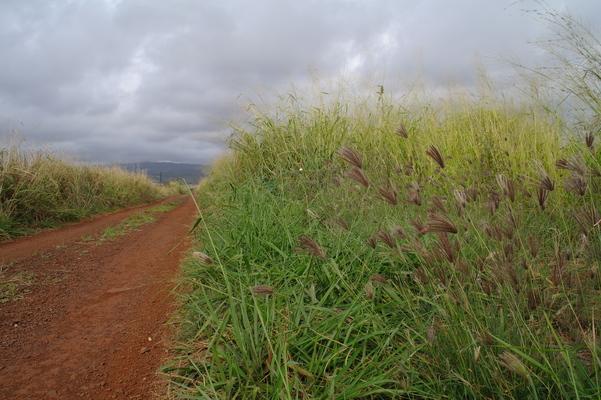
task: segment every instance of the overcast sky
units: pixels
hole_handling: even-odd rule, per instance
[[[208,162],[223,151],[229,122],[243,119],[245,105],[263,95],[286,92],[292,87],[306,87],[317,77],[323,80],[365,80],[401,88],[419,78],[427,87],[438,88],[451,84],[470,87],[474,84],[478,65],[484,65],[493,79],[505,82],[514,72],[507,60],[517,60],[534,66],[544,55],[530,42],[546,38],[547,26],[522,11],[534,3],[497,0],[300,1],[268,0],[88,0],[0,0],[0,137],[18,130],[30,145],[42,145],[90,162],[155,161]],[[601,0],[548,0],[549,7],[566,10],[593,28],[601,13]]]

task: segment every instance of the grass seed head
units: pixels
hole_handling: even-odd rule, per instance
[[[457,227],[445,216],[435,213],[430,213],[427,223],[427,228],[428,232],[433,232],[452,233],[454,234],[458,232]]]
[[[192,252],[192,256],[203,264],[208,265],[212,265],[214,262],[212,258],[203,252],[199,251]]]
[[[413,227],[414,227],[416,231],[419,236],[423,235],[428,232],[428,230],[427,226],[423,224],[419,218],[415,218],[410,222]]]
[[[436,146],[432,145],[426,150],[426,153],[430,158],[436,162],[441,169],[444,169],[445,165],[444,159],[443,158],[440,152]]]
[[[586,175],[588,170],[584,161],[580,156],[574,156],[568,160],[569,159],[560,159],[556,161],[556,168],[563,169],[571,171],[582,176]]]
[[[403,123],[400,123],[398,129],[397,127],[396,133],[400,136],[404,138],[408,138],[408,132]]]
[[[525,378],[529,378],[529,371],[528,369],[517,356],[507,351],[505,351],[499,355],[500,364],[507,369],[512,372]]]
[[[587,147],[592,150],[594,145],[594,136],[592,132],[588,132],[585,137],[585,142]]]
[[[370,183],[367,177],[363,171],[363,170],[356,166],[346,173],[347,177],[354,180],[366,188],[370,187]]]
[[[299,239],[299,248],[312,255],[316,257],[321,259],[325,259],[326,257],[325,251],[321,247],[316,241],[305,235],[302,235]]]
[[[273,294],[274,291],[272,287],[267,285],[259,285],[255,286],[251,289],[254,294],[259,295],[267,296]]]
[[[370,281],[379,283],[383,284],[387,282],[387,278],[382,275],[377,273],[372,275],[371,275],[369,279]]]
[[[586,193],[587,187],[587,183],[583,177],[576,173],[574,173],[566,180],[565,185],[566,190],[570,191],[582,196]]]
[[[515,186],[514,181],[502,174],[498,174],[496,178],[498,184],[502,191],[505,196],[510,199],[511,203],[515,201]]]
[[[546,201],[548,197],[549,191],[543,187],[542,186],[538,188],[537,196],[538,200],[539,207],[540,205],[541,210],[545,210],[546,205]]]
[[[363,168],[363,163],[361,155],[355,150],[349,147],[343,146],[338,152],[341,158],[348,163],[358,168]]]
[[[395,248],[396,247],[396,243],[394,238],[388,231],[384,230],[379,230],[376,235],[379,239],[389,247],[391,248]]]
[[[391,205],[393,205],[393,206],[398,204],[398,197],[397,193],[393,188],[389,187],[381,187],[377,190],[382,198],[383,199]]]
[[[408,190],[408,202],[411,203],[415,204],[419,206],[422,204],[421,195],[420,191],[421,192],[419,184],[417,182],[413,182],[409,185]]]

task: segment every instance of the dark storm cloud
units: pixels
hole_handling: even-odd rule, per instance
[[[205,162],[222,152],[228,132],[228,121],[243,119],[245,104],[258,96],[310,85],[314,76],[326,80],[342,78],[380,83],[401,90],[417,78],[434,88],[450,84],[473,86],[476,66],[483,63],[492,77],[501,80],[513,74],[506,59],[516,59],[532,64],[542,57],[528,42],[545,36],[545,26],[520,10],[529,3],[510,1],[483,2],[478,0],[444,1],[261,1],[65,0],[61,1],[5,0],[0,3],[0,134],[19,129],[32,144],[46,144],[86,160],[101,161],[167,160]],[[559,1],[547,2],[553,8],[566,9],[593,25],[593,15],[601,15],[601,4],[595,0]]]

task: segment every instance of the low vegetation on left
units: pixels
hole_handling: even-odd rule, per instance
[[[52,227],[66,222],[78,220],[91,215],[116,209],[122,207],[150,202],[166,195],[168,190],[154,183],[144,173],[131,173],[116,167],[105,167],[71,163],[51,153],[42,151],[27,151],[18,146],[0,147],[0,241],[29,233],[38,229]]]

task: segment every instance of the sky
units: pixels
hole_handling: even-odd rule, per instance
[[[167,0],[1,0],[0,9],[0,139],[23,137],[29,146],[48,148],[86,162],[109,162],[172,161],[179,162],[208,163],[224,151],[231,124],[248,119],[247,106],[279,93],[315,86],[318,81],[367,82],[406,91],[417,81],[433,91],[451,85],[469,88],[477,83],[477,68],[484,67],[491,78],[503,85],[513,81],[516,71],[511,61],[535,66],[544,61],[545,53],[533,43],[549,36],[549,26],[523,10],[538,7],[536,2],[508,0],[382,0],[378,1],[326,0]],[[547,0],[546,6],[570,13],[589,27],[595,27],[595,17],[601,15],[601,0]]]

